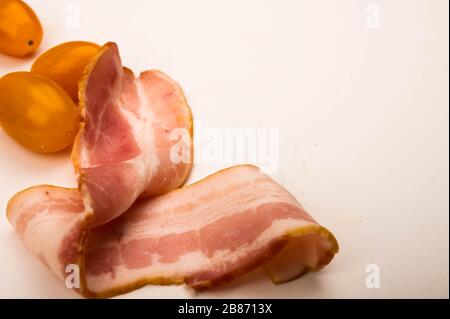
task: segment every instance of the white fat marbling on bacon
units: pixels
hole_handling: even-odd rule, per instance
[[[290,193],[255,167],[244,165],[223,170],[185,188],[151,199],[140,200],[123,215],[108,223],[91,229],[83,222],[89,217],[77,204],[77,214],[61,212],[61,206],[49,205],[43,207],[40,203],[45,201],[45,191],[36,192],[40,187],[20,193],[9,206],[8,215],[27,245],[34,253],[50,262],[50,268],[57,273],[70,262],[76,263],[81,261],[75,257],[83,257],[85,268],[83,274],[85,286],[81,292],[89,296],[108,296],[149,283],[184,283],[198,290],[219,285],[259,266],[263,266],[274,282],[283,282],[295,278],[309,270],[317,270],[330,262],[338,248],[334,236],[311,218]],[[52,187],[48,191],[51,198],[59,202],[64,197],[72,198],[77,195],[76,191]],[[60,229],[59,244],[49,245],[48,235],[56,228]],[[223,203],[224,199],[229,204],[223,210],[212,202]],[[193,197],[207,199],[190,206]],[[16,222],[28,214],[34,215],[32,219],[26,219],[21,223]],[[216,209],[210,213],[215,217],[208,219],[205,213],[207,209]],[[159,232],[152,228],[152,222],[159,226]],[[59,207],[50,213],[46,207]],[[79,249],[85,241],[85,250]],[[62,223],[69,226],[59,227]],[[145,227],[151,229],[147,233]]]
[[[320,232],[322,228],[309,216],[288,191],[252,166],[238,166],[217,173],[198,183],[151,200],[138,202],[126,213],[113,222],[93,230],[88,239],[86,261],[88,286],[91,291],[102,292],[133,282],[138,282],[144,278],[177,278],[196,288],[201,288],[215,282],[226,280],[227,276],[242,269],[253,268],[261,264],[266,255],[270,255],[273,248],[283,236],[297,230],[311,228],[310,233]],[[323,263],[329,251],[334,248],[328,239],[320,246],[325,255],[316,258],[313,263],[305,263],[308,267],[312,268]],[[321,234],[314,234],[316,243],[322,243]],[[305,270],[304,262],[290,260],[301,265],[301,271]],[[103,263],[96,262],[100,255]]]
[[[209,224],[220,218],[231,214],[239,210],[243,211],[263,204],[281,201],[295,206],[300,205],[296,199],[286,192],[284,188],[265,175],[259,174],[255,167],[248,166],[239,166],[234,168],[235,174],[219,174],[208,177],[208,189],[204,190],[204,184],[194,184],[183,190],[183,197],[176,192],[170,193],[148,202],[139,202],[134,205],[132,212],[123,217],[121,227],[122,238],[126,242],[127,238],[156,237],[174,233],[182,233],[192,229],[192,216],[196,216],[195,221],[196,229]],[[128,227],[126,223],[132,223],[134,227]],[[254,169],[257,173],[253,174]]]
[[[238,264],[234,267],[227,268],[222,266],[224,261],[228,263],[232,263],[236,262],[241,258],[247,258],[248,263],[252,262],[257,256],[251,254],[269,244],[275,238],[280,238],[285,234],[287,230],[311,225],[311,223],[303,220],[281,219],[283,220],[274,220],[271,226],[263,232],[249,245],[243,246],[236,250],[226,249],[215,251],[212,256],[206,256],[202,251],[190,251],[182,254],[176,262],[170,263],[160,261],[160,257],[156,254],[152,254],[153,261],[151,265],[145,267],[132,269],[123,264],[116,266],[113,272],[109,272],[94,276],[87,273],[87,280],[88,286],[91,291],[98,292],[110,290],[118,286],[122,286],[134,281],[138,281],[149,276],[159,278],[178,278],[183,281],[196,274],[216,268],[223,269],[215,272],[216,277],[209,276],[207,280],[212,280],[226,275],[231,271],[238,269],[244,265]],[[291,260],[291,264],[301,264],[300,260]],[[196,280],[188,283],[195,287],[197,283]]]
[[[75,142],[73,155],[85,204],[96,211],[93,225],[101,225],[118,216],[128,209],[140,195],[155,195],[165,193],[180,186],[186,178],[191,168],[191,163],[174,163],[169,160],[171,148],[176,142],[170,140],[170,132],[177,128],[184,128],[187,132],[191,131],[191,115],[181,90],[175,82],[158,71],[145,71],[137,79],[129,69],[123,69],[116,44],[105,44],[90,66],[80,86],[80,98],[84,123],[81,127],[79,135]]]
[[[68,249],[66,238],[68,238],[73,235],[73,231],[78,232],[79,223],[85,220],[90,214],[86,212],[79,193],[75,190],[60,188],[52,186],[43,185],[41,186],[35,186],[18,193],[9,201],[7,209],[8,220],[12,223],[23,240],[27,245],[28,249],[40,259],[42,263],[51,269],[59,278],[63,279],[65,275],[65,267],[66,263],[77,262],[74,260],[61,261],[61,252],[65,253]],[[82,237],[72,238],[74,246],[78,246]],[[76,254],[76,249],[72,250],[68,248]]]

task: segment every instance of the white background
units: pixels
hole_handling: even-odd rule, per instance
[[[68,40],[86,40],[100,43],[114,41],[118,43],[123,63],[137,72],[152,68],[162,69],[183,86],[195,118],[207,127],[274,127],[279,129],[279,166],[273,176],[293,193],[317,220],[334,232],[342,249],[332,263],[322,271],[284,285],[274,286],[258,271],[211,292],[195,294],[186,288],[150,286],[120,297],[156,298],[201,297],[294,297],[298,298],[387,297],[448,297],[449,280],[448,121],[449,110],[448,77],[448,0],[400,0],[292,1],[230,0],[150,1],[28,0],[40,18],[45,30],[45,37],[39,52]],[[68,151],[53,155],[34,154],[20,147],[0,129],[0,297],[78,297],[57,279],[29,253],[13,231],[4,214],[7,201],[16,192],[31,185],[46,183],[67,186],[76,186]],[[19,70],[28,70],[33,59],[15,59],[0,54],[0,75]],[[371,263],[380,267],[380,289],[368,289],[365,284],[366,268]],[[226,164],[209,165],[197,163],[189,181],[206,176]],[[374,28],[366,10],[378,5],[380,28]],[[79,8],[79,28],[73,21]]]

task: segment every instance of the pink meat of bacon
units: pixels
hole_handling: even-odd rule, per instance
[[[79,183],[85,206],[95,212],[93,226],[103,224],[125,212],[139,196],[152,196],[162,194],[181,186],[186,179],[191,169],[192,145],[192,120],[191,113],[180,87],[163,73],[155,70],[143,72],[136,79],[130,70],[123,68],[116,43],[108,43],[102,47],[97,55],[86,69],[84,77],[80,82],[79,98],[83,120],[71,154],[79,178]]]
[[[72,159],[79,178],[79,189],[70,189],[47,185],[34,186],[18,193],[8,202],[7,217],[30,250],[63,281],[67,281],[74,265],[78,265],[80,272],[80,285],[74,288],[86,297],[108,297],[135,289],[147,284],[186,284],[198,290],[217,286],[257,267],[263,267],[273,282],[280,283],[293,279],[309,271],[316,271],[329,263],[339,249],[334,236],[311,217],[288,191],[253,166],[243,165],[223,170],[187,187],[176,189],[185,182],[192,165],[192,122],[190,110],[179,86],[159,71],[148,71],[135,78],[130,70],[122,68],[117,46],[110,43],[102,47],[98,54],[89,65],[80,84],[80,102],[83,121],[72,152]]]
[[[63,280],[67,275],[66,268],[69,263],[80,265],[82,279],[79,291],[87,297],[108,297],[135,289],[147,284],[186,284],[198,290],[217,286],[262,265],[274,283],[281,283],[295,278],[309,271],[317,271],[330,262],[338,248],[335,237],[311,217],[288,191],[253,166],[243,165],[223,170],[191,185],[154,198],[138,200],[127,212],[110,222],[98,227],[89,228],[90,214],[84,209],[82,198],[76,190],[45,186],[36,186],[15,195],[10,201],[8,207],[8,217],[30,250],[35,254]]]

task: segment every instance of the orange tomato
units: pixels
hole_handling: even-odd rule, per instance
[[[61,44],[50,49],[37,58],[37,59],[32,66],[31,72],[47,77],[59,84],[71,96],[74,101],[78,101],[78,82],[82,75],[85,67],[93,56],[97,53],[100,46],[93,43],[81,41],[74,41]]]
[[[78,129],[79,117],[76,105],[67,93],[53,81],[44,77],[28,72],[15,72],[6,75],[0,79],[0,125],[14,140],[31,150],[42,153],[49,153],[61,150],[72,144]]]
[[[14,56],[23,56],[33,52],[38,48],[41,42],[43,34],[43,30],[38,18],[31,8],[22,1],[18,0],[0,0],[0,52]]]

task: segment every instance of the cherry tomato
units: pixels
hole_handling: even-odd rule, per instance
[[[79,117],[76,105],[67,93],[58,85],[50,79],[28,72],[15,72],[6,75],[0,79],[0,125],[14,140],[31,150],[42,153],[49,153],[61,150],[72,144],[78,129]]]
[[[100,46],[94,43],[79,41],[74,41],[61,44],[48,50],[40,56],[38,58],[34,63],[31,69],[31,72],[39,74],[49,78],[59,84],[71,96],[74,101],[78,101],[78,82],[82,75],[85,67],[93,56],[95,56]]]
[[[0,52],[14,56],[23,56],[33,52],[38,48],[41,42],[43,34],[43,30],[38,18],[30,7],[22,1],[18,0],[0,0]]]

